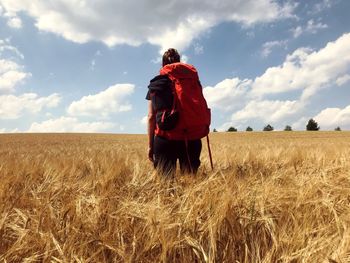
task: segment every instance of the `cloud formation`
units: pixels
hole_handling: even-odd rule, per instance
[[[32,75],[29,73],[23,72],[22,67],[16,63],[12,61],[8,60],[0,59],[0,93],[8,92],[12,92],[14,91],[16,86],[21,83],[27,78]]]
[[[17,85],[21,84],[27,78],[31,76],[31,73],[24,72],[23,67],[16,62],[12,60],[3,58],[5,53],[14,54],[21,59],[25,58],[22,53],[20,53],[18,49],[10,44],[10,41],[7,39],[4,40],[0,39],[0,93],[6,93],[13,92]]]
[[[24,72],[23,67],[16,62],[12,60],[3,58],[5,54],[13,54],[23,60],[24,56],[16,47],[12,46],[9,39],[0,39],[0,93],[9,93],[14,91],[17,85],[21,84],[27,78],[31,76],[31,73]]]
[[[56,93],[46,97],[40,97],[34,93],[26,93],[19,96],[9,95],[4,95],[0,96],[0,119],[6,120],[7,119],[16,119],[20,118],[23,114],[33,114],[37,113],[41,111],[45,108],[52,108],[57,107],[61,100],[61,97]]]
[[[2,53],[9,52],[14,54],[21,59],[24,59],[24,55],[15,47],[11,45],[10,40],[11,39],[0,39],[0,56],[4,54]]]
[[[34,122],[29,129],[28,132],[104,132],[109,130],[115,127],[115,124],[110,122],[80,122],[77,118],[71,117],[67,117],[63,116],[55,119],[51,119],[38,123],[39,122]]]
[[[5,16],[3,17],[7,18],[7,25],[12,28],[18,29],[22,27],[22,20],[17,16],[15,12],[13,12],[10,10],[4,10],[4,9],[1,5],[2,4],[0,0],[0,18],[1,16]]]
[[[259,119],[265,122],[275,123],[285,118],[289,115],[293,115],[302,109],[303,105],[296,101],[288,101],[290,100],[285,101],[273,100],[269,101],[269,100],[258,101],[252,100],[241,110],[238,111],[232,115],[232,121],[241,121],[243,122],[247,120],[254,119]]]
[[[10,17],[8,20],[7,25],[10,27],[18,29],[22,27],[22,22],[20,18],[18,17]]]
[[[7,13],[14,17],[23,12],[35,19],[35,24],[39,30],[54,33],[74,42],[83,43],[90,41],[100,41],[110,46],[120,44],[139,45],[143,43],[148,43],[159,45],[162,50],[175,45],[180,51],[189,46],[192,41],[205,31],[222,22],[234,22],[249,25],[259,22],[270,22],[278,19],[292,17],[295,5],[287,1],[284,5],[275,0],[223,0],[219,2],[207,0],[198,0],[188,1],[184,0],[156,1],[147,0],[143,1],[134,0],[124,1],[107,0],[99,1],[38,0],[34,1],[16,0],[0,0],[0,4]]]
[[[270,41],[263,44],[261,52],[261,56],[265,58],[269,56],[273,49],[278,47],[282,47],[286,48],[288,41],[286,40],[281,40],[279,41]]]
[[[333,129],[339,126],[342,128],[350,129],[350,105],[342,109],[340,108],[327,108],[323,110],[317,115],[314,118],[318,123],[322,129]]]
[[[242,81],[237,78],[224,80],[213,87],[205,87],[204,93],[210,106],[216,108],[226,111],[232,111],[237,104],[242,108],[233,113],[230,121],[235,125],[246,122],[253,119],[267,122],[276,123],[288,118],[292,120],[300,116],[315,94],[325,88],[336,88],[345,84],[350,80],[349,74],[350,68],[350,32],[340,37],[336,40],[328,43],[325,47],[317,51],[312,50],[308,48],[299,48],[291,54],[287,56],[283,64],[273,67],[268,68],[261,76],[257,77],[253,80],[246,80]],[[300,95],[298,100],[275,100],[267,99],[265,97],[293,91]],[[330,116],[330,109],[318,116],[321,118]],[[343,120],[345,114],[343,109],[339,114],[339,119]],[[294,122],[299,128],[305,120],[304,118],[299,122]]]
[[[208,103],[209,107],[221,109],[226,111],[231,110],[240,106],[244,100],[242,100],[246,95],[249,90],[252,81],[247,79],[241,80],[237,78],[231,79],[226,79],[217,84],[213,87],[209,86],[204,88],[203,93]]]
[[[333,7],[331,6],[337,1],[331,0],[323,0],[318,2],[317,2],[308,13],[311,14],[317,14],[325,10],[326,9]]]
[[[287,57],[284,63],[279,66],[268,68],[262,76],[258,77],[254,80],[252,94],[258,96],[262,96],[268,94],[274,94],[286,92],[294,90],[302,90],[301,100],[306,100],[323,88],[335,83],[338,78],[341,77],[349,71],[350,63],[350,32],[342,36],[333,42],[329,42],[326,46],[318,51],[314,51],[310,49],[300,48]]]
[[[130,111],[132,109],[132,105],[128,102],[127,97],[131,95],[134,92],[135,86],[131,84],[116,84],[97,94],[93,95],[83,96],[80,100],[72,102],[68,108],[67,112],[72,116],[100,116],[104,118],[108,118],[112,114],[114,113]]]
[[[346,74],[342,76],[338,78],[337,77],[336,84],[339,86],[341,86],[349,82],[350,80],[350,75],[348,74]]]
[[[320,30],[329,28],[328,27],[328,25],[320,22],[316,22],[312,19],[308,21],[306,26],[305,27],[299,26],[293,29],[292,30],[292,31],[294,38],[298,38],[301,35],[305,33],[315,34]]]
[[[145,126],[147,125],[148,120],[148,116],[147,115],[143,117],[142,118],[140,121],[141,124]]]

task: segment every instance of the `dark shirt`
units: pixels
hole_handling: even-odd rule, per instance
[[[172,81],[165,75],[158,75],[150,81],[150,83],[148,87],[148,91],[146,96],[146,100],[152,100],[153,108],[156,110],[164,109],[169,108],[167,109],[172,108],[173,100],[172,85]]]

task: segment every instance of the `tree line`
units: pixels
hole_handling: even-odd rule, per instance
[[[314,119],[310,119],[306,125],[306,130],[309,131],[316,131],[320,130],[320,126],[318,124]],[[263,128],[263,131],[273,131],[274,129],[274,127],[269,124]],[[238,129],[232,126],[228,128],[227,132],[237,132],[238,130]],[[293,131],[292,127],[290,125],[286,125],[284,129],[284,131]],[[248,126],[245,131],[249,132],[254,130],[249,126]],[[336,131],[341,131],[341,129],[339,126],[334,129]],[[213,132],[217,132],[218,131],[214,128]]]

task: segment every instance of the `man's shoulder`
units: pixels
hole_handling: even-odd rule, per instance
[[[149,89],[154,91],[158,90],[158,91],[166,89],[169,87],[170,87],[171,83],[172,83],[168,76],[164,75],[159,75],[155,77],[150,81],[150,83],[148,87]]]
[[[156,76],[152,79],[150,80],[151,84],[152,82],[163,81],[170,80],[168,76],[166,75],[158,75]]]

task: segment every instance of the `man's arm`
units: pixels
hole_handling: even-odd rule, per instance
[[[148,106],[148,139],[149,143],[148,152],[148,156],[149,160],[153,162],[153,149],[154,135],[156,124],[155,119],[156,121],[155,114],[155,113],[152,106],[152,101],[149,101]]]

